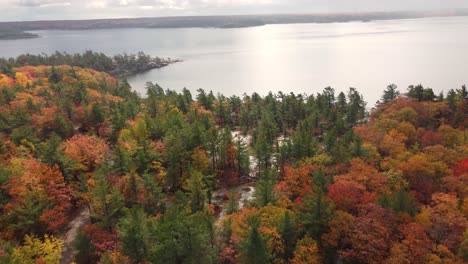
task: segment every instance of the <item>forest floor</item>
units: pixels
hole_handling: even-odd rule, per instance
[[[83,208],[68,225],[67,230],[62,236],[61,238],[64,242],[62,254],[62,258],[59,264],[68,264],[72,262],[74,257],[74,242],[76,237],[78,233],[85,225],[90,224],[90,213],[88,208]]]

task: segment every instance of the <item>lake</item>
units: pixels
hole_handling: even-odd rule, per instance
[[[119,29],[76,31],[36,31],[44,37],[35,39],[0,41],[0,57],[10,57],[25,53],[50,53],[56,50],[72,53],[88,50],[103,52],[109,55],[142,51],[152,56],[169,57],[185,61],[161,69],[157,69],[128,78],[132,87],[142,94],[146,93],[143,85],[148,81],[160,84],[164,88],[180,90],[185,86],[195,94],[198,88],[230,95],[257,92],[263,95],[270,91],[278,91],[311,94],[321,91],[324,87],[331,86],[337,91],[346,91],[350,87],[356,87],[362,94],[371,107],[388,84],[395,83],[404,91],[408,85],[421,83],[437,92],[459,87],[468,82],[468,17],[447,18],[436,18],[344,23],[314,24],[270,25],[260,27],[231,29],[196,28],[174,29]]]

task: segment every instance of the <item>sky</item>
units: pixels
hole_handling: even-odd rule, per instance
[[[47,20],[77,19],[114,18],[137,17],[177,16],[196,15],[224,15],[247,14],[296,13],[322,13],[345,12],[386,11],[413,10],[427,10],[461,8],[468,8],[468,0],[0,0],[0,21]]]

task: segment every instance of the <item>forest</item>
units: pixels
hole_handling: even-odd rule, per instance
[[[138,95],[127,83],[95,69],[67,65],[43,66],[27,66],[11,65],[0,69],[0,263],[77,263],[127,264],[142,263],[242,263],[247,264],[382,263],[386,264],[423,263],[467,263],[468,256],[468,91],[465,86],[436,95],[431,88],[416,84],[402,91],[390,84],[383,92],[381,100],[370,111],[361,93],[354,88],[338,93],[331,87],[312,95],[279,92],[262,95],[256,93],[228,97],[200,89],[193,95],[187,88],[180,92],[165,90],[157,84],[148,83],[145,96]]]
[[[57,51],[50,55],[44,53],[39,55],[29,54],[25,54],[21,55],[16,58],[0,58],[0,72],[11,75],[14,68],[25,66],[51,66],[66,65],[92,69],[105,72],[115,77],[124,77],[157,68],[165,67],[172,63],[181,62],[181,60],[167,58],[153,57],[140,51],[136,54],[119,54],[112,56],[108,56],[102,53],[88,50],[82,53],[69,54],[65,52],[61,52]]]

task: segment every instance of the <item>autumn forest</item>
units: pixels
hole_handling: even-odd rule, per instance
[[[204,90],[175,92],[148,82],[145,96],[137,95],[125,80],[94,69],[65,65],[43,66],[21,66],[3,61],[0,70],[0,263],[28,264],[87,263],[117,264],[152,263],[209,263],[281,264],[348,263],[403,264],[408,263],[455,264],[468,262],[468,91],[465,86],[437,94],[420,84],[401,89],[392,84],[382,91],[382,97],[375,106],[367,104],[357,88],[338,93],[330,86],[317,94],[271,93],[262,96],[256,93],[228,97]]]

